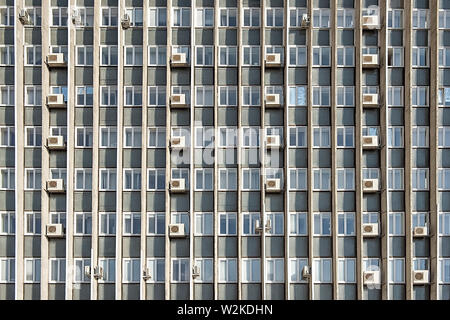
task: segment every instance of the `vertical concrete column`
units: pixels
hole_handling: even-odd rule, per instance
[[[241,125],[242,113],[242,69],[243,60],[242,53],[242,35],[243,17],[244,13],[243,8],[242,1],[238,1],[238,23],[237,40],[238,46],[237,50],[238,58],[237,74],[238,78],[237,99],[238,102],[236,107],[237,109],[237,153],[237,280],[238,284],[237,299],[242,301],[242,227],[243,223],[242,214],[242,123]]]
[[[218,280],[219,274],[218,269],[219,265],[218,258],[218,240],[219,226],[218,203],[218,190],[219,186],[218,179],[218,168],[219,170],[218,161],[219,161],[218,154],[219,134],[218,125],[218,109],[219,99],[218,76],[218,66],[220,57],[218,48],[219,44],[219,35],[220,15],[219,2],[215,0],[214,5],[214,56],[213,60],[214,66],[214,138],[214,176],[213,185],[214,199],[213,222],[213,235],[214,233],[213,252],[214,257],[213,264],[213,273],[214,289],[213,287],[214,294],[213,296],[216,301],[218,298]]]

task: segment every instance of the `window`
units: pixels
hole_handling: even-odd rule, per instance
[[[307,64],[307,47],[305,46],[291,46],[293,47],[289,47],[289,65],[292,66],[306,66]]]
[[[428,47],[413,47],[412,50],[412,66],[415,67],[427,67],[428,65]]]
[[[112,191],[116,190],[116,182],[117,178],[116,169],[100,169],[100,178],[99,185],[100,191]]]
[[[77,57],[77,65],[80,66],[92,66],[93,64],[93,46],[78,46],[76,47]]]
[[[75,234],[78,235],[91,235],[92,233],[92,214],[90,213],[75,213]]]
[[[284,281],[284,259],[282,258],[268,258],[266,261],[266,281],[269,283],[283,283]]]
[[[331,234],[331,213],[325,212],[322,212],[318,213],[314,213],[314,235],[317,236],[330,236]]]
[[[413,168],[411,172],[412,184],[412,190],[428,190],[428,172],[429,172],[427,168]]]
[[[130,18],[131,22],[130,26],[135,27],[143,26],[143,9],[141,8],[134,7],[132,8],[125,8],[125,12]]]
[[[125,55],[125,66],[142,66],[143,62],[143,51],[142,46],[126,46],[124,47]]]
[[[339,191],[343,191],[354,190],[355,188],[355,169],[353,168],[338,168],[337,170],[336,168],[337,180],[337,190]]]
[[[103,271],[103,276],[99,281],[99,282],[108,283],[114,283],[115,281],[115,259],[113,258],[100,258],[98,262]]]
[[[313,66],[320,67],[330,66],[331,61],[330,52],[330,47],[314,47],[312,48],[313,52]]]
[[[164,46],[148,46],[148,65],[151,66],[165,66],[167,62],[166,47]]]
[[[388,138],[387,136],[388,142],[388,146],[392,148],[402,148],[403,146],[403,127],[388,127]]]
[[[280,168],[265,168],[265,178],[266,182],[268,179],[276,179],[280,180],[282,186],[283,184],[283,170]]]
[[[52,16],[52,26],[67,26],[68,14],[68,8],[66,7],[61,7],[57,8],[51,8]]]
[[[243,213],[242,216],[243,220],[242,225],[243,231],[243,235],[255,235],[257,234],[256,229],[257,224],[259,224],[260,218],[260,214],[258,213]]]
[[[412,147],[421,148],[427,148],[428,146],[428,127],[422,126],[418,127],[414,126],[413,128],[412,126]],[[437,129],[440,130],[440,129],[441,128]]]
[[[328,258],[315,258],[317,259],[313,259],[313,264],[312,271],[313,281],[316,283],[331,283],[332,281],[332,259]]]
[[[330,189],[330,182],[331,170],[328,168],[315,168],[317,169],[313,169],[313,189],[317,191],[329,191]]]
[[[402,212],[390,212],[389,215],[389,235],[396,236],[403,236],[404,234],[404,213]]]
[[[189,169],[178,169],[172,168],[171,175],[171,179],[184,179],[185,181],[185,185],[186,189],[189,189]]]
[[[41,190],[42,186],[41,173],[41,169],[27,169],[29,168],[25,169],[25,190]]]
[[[187,62],[189,63],[190,59],[190,46],[172,46],[172,54],[183,53],[186,55]]]
[[[450,147],[450,127],[446,127],[439,127],[438,130],[438,146],[441,147]]]
[[[259,27],[260,25],[260,9],[258,8],[243,8],[243,22],[242,22],[244,27]]]
[[[125,127],[124,130],[124,147],[127,148],[141,148],[142,144],[142,135],[141,128],[139,127]]]
[[[303,148],[307,147],[307,128],[305,127],[290,127],[289,130],[289,145],[290,147]]]
[[[140,235],[141,231],[141,214],[139,213],[125,213],[123,214],[124,220],[124,227],[123,231],[124,235],[129,235],[127,236],[134,235]]]
[[[220,127],[219,130],[219,147],[224,148],[231,148],[236,147],[237,143],[237,135],[238,129],[234,127],[233,128],[225,127]]]
[[[221,283],[233,283],[237,282],[237,259],[233,258],[222,258],[218,259],[218,269],[219,277],[218,282]]]
[[[237,233],[237,222],[236,213],[219,213],[219,235],[223,236],[232,235],[236,235]]]
[[[355,48],[353,47],[338,47],[337,50],[337,66],[342,67],[353,67],[354,65]]]
[[[148,148],[164,148],[166,145],[166,132],[165,128],[161,127],[162,128],[149,128],[148,131]]]
[[[196,26],[199,27],[213,27],[214,25],[214,9],[212,8],[197,8],[196,11]]]
[[[28,106],[41,106],[42,104],[42,91],[41,86],[26,86],[25,89],[25,105]]]
[[[117,107],[117,87],[113,86],[101,86],[100,89],[101,99],[100,104],[101,106],[110,107]]]
[[[340,28],[354,28],[354,9],[350,9],[346,8],[347,9],[337,9],[337,27]]]
[[[450,283],[450,259],[441,259],[443,258],[439,259],[439,272],[438,270],[439,277],[439,281],[443,283]]]
[[[283,8],[267,8],[266,11],[266,26],[269,27],[283,27],[284,23],[283,22],[283,16],[284,16],[283,12]]]
[[[401,29],[403,28],[403,10],[401,9],[389,9],[388,12],[388,28]]]
[[[330,128],[328,127],[313,127],[313,147],[320,148],[329,148],[330,146]]]
[[[161,190],[165,190],[166,185],[165,184],[165,168],[161,169],[148,169],[148,179],[147,190],[152,191]]]
[[[289,270],[290,278],[290,282],[293,283],[301,282],[305,282],[308,280],[305,278],[303,278],[303,268],[308,266],[308,259],[306,258],[290,258],[289,260],[290,266]]]
[[[196,86],[195,89],[196,94],[195,99],[195,105],[198,106],[204,107],[213,106],[214,104],[214,87],[210,86]]]
[[[307,190],[307,169],[305,168],[297,168],[295,169],[289,169],[290,179],[290,184],[289,186],[290,190]]]
[[[76,169],[75,172],[75,190],[91,190],[92,188],[92,170],[90,169]]]
[[[173,26],[176,27],[190,27],[191,22],[190,21],[191,17],[190,8],[174,8],[172,17],[173,21]]]
[[[260,169],[258,168],[249,168],[247,169],[242,169],[242,175],[243,181],[242,190],[259,190],[260,188]]]
[[[260,87],[258,86],[251,86],[249,87],[242,87],[242,96],[243,94],[242,104],[245,106],[259,106],[261,105],[260,98]]]
[[[164,282],[165,280],[165,259],[163,258],[149,258],[151,259],[147,259],[147,268],[150,278],[146,281],[149,282]]]
[[[116,233],[116,213],[109,213],[103,212],[105,213],[99,213],[99,217],[100,235],[105,235],[103,236],[110,235],[115,235]]]
[[[49,278],[49,282],[52,283],[63,283],[65,282],[66,274],[66,262],[65,258],[61,258],[57,259],[53,258],[54,259],[50,259],[49,264],[50,262]]]
[[[307,9],[305,8],[290,8],[289,12],[290,22],[290,26],[293,27],[301,27],[304,13],[305,14],[307,14]]]
[[[56,224],[62,224],[65,229],[66,227],[66,213],[64,212],[52,212],[54,213],[50,213],[50,219],[51,223]]]
[[[254,258],[252,259],[242,259],[242,282],[248,283],[249,282],[259,282],[261,281],[261,277],[260,272],[261,274],[260,265],[260,259],[258,258]]]
[[[76,105],[79,106],[92,106],[93,104],[93,87],[91,86],[86,86],[82,87],[76,87],[77,95],[77,100]]]
[[[402,190],[404,189],[403,182],[404,181],[403,177],[404,173],[404,169],[402,168],[392,168],[388,169],[388,188],[391,190]]]
[[[308,233],[308,220],[307,213],[305,212],[298,212],[296,213],[290,213],[290,235],[301,236],[306,236]]]
[[[38,147],[42,146],[42,138],[41,127],[25,127],[26,136],[25,139],[25,146],[28,147]]]
[[[41,214],[37,212],[25,212],[25,235],[40,235],[41,233]]]
[[[413,270],[417,271],[424,270],[429,270],[429,262],[428,258],[414,258],[413,261]]]
[[[313,106],[330,106],[331,97],[330,94],[330,87],[326,86],[314,86],[316,87],[312,87],[313,93]]]
[[[14,147],[15,145],[15,127],[11,126],[13,127],[0,127],[0,147]]]
[[[440,47],[438,50],[439,67],[450,67],[450,47]]]
[[[413,228],[418,227],[426,227],[428,224],[428,213],[426,212],[415,212],[413,213],[412,214],[412,226]]]
[[[450,10],[439,10],[439,28],[443,28],[447,29],[450,28]]]
[[[413,106],[424,107],[428,107],[429,104],[428,99],[428,87],[412,87],[412,104]]]
[[[167,19],[166,8],[162,7],[158,8],[157,7],[153,7],[148,9],[149,11],[149,17],[148,26],[151,27],[165,27],[167,22]]]
[[[399,106],[399,107],[404,105],[403,98],[403,87],[393,87],[389,86],[388,89],[388,106]]]
[[[237,87],[233,86],[228,86],[224,87],[219,87],[219,106],[237,106]]]
[[[25,62],[24,60],[25,65],[30,66],[41,66],[42,64],[42,47],[38,45],[34,46],[26,46],[25,49]]]
[[[213,169],[208,169],[204,168],[206,169],[195,169],[195,177],[196,181],[195,188],[196,191],[212,191],[213,189]]]
[[[237,64],[237,47],[233,46],[219,46],[219,66],[236,66]]]
[[[450,88],[440,88],[438,91],[438,102],[440,106],[450,106]],[[450,54],[450,51],[449,52]],[[450,59],[449,60],[450,62]]]
[[[404,60],[404,48],[402,47],[389,47],[388,50],[388,66],[393,67],[403,67],[404,63],[403,58]]]
[[[166,104],[166,88],[163,86],[149,86],[148,89],[148,105],[154,107],[161,106],[165,106]]]
[[[14,283],[15,281],[15,259],[13,258],[2,258],[4,257],[0,258],[0,283]]]
[[[142,89],[141,87],[137,87],[125,86],[124,89],[125,94],[124,95],[124,105],[127,106],[142,106]]]
[[[101,49],[101,61],[100,65],[107,66],[114,66],[118,64],[118,47],[116,46],[101,46],[100,51]]]
[[[39,283],[41,278],[41,259],[39,258],[29,258],[24,260],[25,272],[25,280],[24,278],[25,283]]]
[[[212,127],[196,127],[195,130],[195,147],[198,148],[213,148],[214,146],[214,141],[215,129]]]
[[[184,224],[184,230],[185,234],[189,234],[190,233],[189,222],[189,214],[187,213],[171,213],[171,224]]]
[[[438,169],[438,188],[442,190],[446,190],[450,189],[450,169],[446,168],[442,168]]]
[[[187,258],[173,258],[171,262],[172,262],[171,270],[172,278],[172,282],[189,282],[190,273],[189,268],[189,259]]]
[[[164,235],[165,233],[165,213],[147,213],[147,223],[148,221],[147,228],[147,234],[150,235]]]
[[[105,27],[112,26],[117,26],[118,22],[118,8],[116,7],[102,7],[101,10],[102,17],[101,22],[101,26]]]
[[[267,233],[269,235],[284,235],[284,214],[282,213],[266,213],[266,223],[270,221],[270,227],[271,227]]]
[[[336,105],[339,107],[354,107],[355,105],[355,98],[354,100],[355,92],[355,87],[351,86],[344,86],[346,87],[338,86],[340,87],[336,87]]]
[[[340,148],[353,148],[354,146],[354,127],[339,127],[335,130],[337,131],[337,147]]]
[[[362,267],[363,271],[379,271],[380,269],[380,259],[376,258],[364,258],[362,262]]]
[[[77,23],[77,26],[89,27],[93,27],[94,23],[94,8],[92,7],[87,7],[83,8],[78,8],[76,9],[78,13],[79,19],[80,17],[79,23]]]
[[[362,218],[362,223],[366,224],[367,223],[371,223],[378,224],[379,222],[379,213],[377,212],[364,212]]]
[[[140,259],[123,259],[123,282],[126,283],[138,283],[140,280],[141,272],[140,263]]]
[[[15,102],[15,93],[14,86],[0,86],[0,106],[13,106]]]
[[[243,65],[250,66],[259,66],[260,64],[260,47],[258,46],[244,46],[242,47],[243,57]]]
[[[403,283],[405,280],[405,262],[404,258],[390,258],[389,261],[389,282],[394,283]]]
[[[312,20],[314,29],[315,28],[329,28],[330,26],[330,10],[321,8],[322,9],[313,9],[313,18]]]
[[[246,127],[242,128],[242,146],[245,147],[258,147],[259,145],[259,139],[260,137],[259,128],[255,127]]]
[[[9,235],[7,234],[14,235],[15,233],[15,212],[0,212],[0,235]]]
[[[15,188],[15,169],[13,168],[1,168],[0,171],[0,179],[1,177],[0,186],[0,190],[14,190]]]
[[[141,170],[139,169],[124,169],[124,190],[125,190],[132,191],[130,190],[139,191],[141,188]]]
[[[204,258],[202,259],[196,258],[194,262],[194,266],[198,268],[199,274],[198,276],[194,278],[194,282],[196,282],[209,283],[213,281],[213,259],[211,258]]]
[[[356,259],[348,258],[340,258],[342,259],[338,259],[338,282],[345,283],[356,283]]]
[[[224,8],[220,9],[220,26],[223,27],[236,27],[237,25],[237,9],[231,8]]]
[[[427,24],[428,16],[428,10],[426,9],[413,9],[413,20],[412,27],[415,28],[420,28],[424,29],[428,28],[428,22]]]
[[[343,236],[354,236],[355,234],[355,213],[351,212],[345,212],[341,213],[338,213],[338,235]]]
[[[100,127],[100,148],[116,148],[117,146],[117,128],[115,127]]]
[[[4,27],[5,26],[14,26],[15,14],[15,8],[13,7],[1,7],[0,10],[0,26]]]
[[[93,130],[92,128],[82,127],[83,128],[78,127],[77,129],[76,127],[76,147],[79,148],[91,148],[93,145]]]
[[[27,7],[23,9],[26,9],[30,18],[30,24],[24,26],[31,26],[29,27],[36,26],[41,26],[41,8],[39,7]],[[0,10],[1,12],[1,8]]]

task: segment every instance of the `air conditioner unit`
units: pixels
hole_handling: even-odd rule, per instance
[[[277,53],[274,53],[270,54],[266,54],[266,56],[265,63],[266,67],[281,67],[281,54]]]
[[[152,278],[150,272],[148,268],[144,268],[143,271],[143,277],[144,281],[146,281]]]
[[[364,149],[373,149],[378,148],[379,144],[378,140],[378,136],[363,136],[362,139],[362,144]]]
[[[172,94],[171,97],[170,101],[171,103],[171,107],[182,108],[183,108],[187,106],[186,101],[186,95],[184,94]]]
[[[377,192],[379,189],[378,183],[378,179],[363,179],[363,191],[366,192]]]
[[[64,228],[62,224],[47,224],[46,227],[46,236],[49,238],[63,238],[64,236]]]
[[[413,280],[414,284],[425,284],[429,283],[429,271],[427,270],[417,270],[419,271],[414,270],[413,273]]]
[[[174,238],[182,238],[186,236],[184,230],[185,227],[184,224],[170,224],[169,227],[169,237]]]
[[[366,271],[364,272],[363,273],[363,281],[365,285],[376,284],[380,284],[380,271]]]
[[[94,278],[98,279],[102,279],[103,277],[103,268],[99,266],[98,266],[94,268]]]
[[[200,276],[200,268],[198,266],[194,266],[192,270],[192,276],[194,279]]]
[[[131,19],[129,15],[125,13],[122,18],[121,23],[123,29],[128,29],[131,25]]]
[[[172,179],[170,182],[170,191],[173,193],[181,193],[186,191],[186,186],[185,179]]]
[[[64,193],[65,191],[64,180],[62,179],[51,179],[46,182],[46,188],[47,192],[52,193]]]
[[[266,136],[266,147],[269,148],[278,148],[281,146],[280,137],[279,135],[270,135]]]
[[[64,141],[64,137],[62,136],[49,136],[47,139],[47,148],[50,150],[64,150],[66,147]]]
[[[362,17],[362,27],[365,29],[375,29],[379,28],[379,19],[378,15],[368,15]]]
[[[310,23],[310,19],[308,15],[308,13],[307,15],[306,13],[302,15],[301,26],[302,28],[306,28],[309,27]]]
[[[91,273],[92,271],[90,266],[85,266],[84,269],[84,275],[89,278],[91,277]]]
[[[281,183],[280,179],[267,179],[266,182],[266,192],[280,192],[281,190]]]
[[[170,147],[173,149],[181,149],[186,147],[185,137],[184,136],[180,136],[178,137],[172,137],[170,141]]]
[[[66,62],[64,60],[64,54],[62,53],[50,53],[52,54],[48,54],[46,58],[46,63],[48,66],[49,67],[64,67],[66,66]]]
[[[362,59],[363,68],[364,67],[378,67],[379,65],[378,59],[378,55],[376,54],[363,54]]]
[[[311,268],[308,266],[304,266],[302,270],[302,277],[307,279],[311,277]]]
[[[415,227],[413,231],[414,238],[415,237],[423,237],[428,236],[428,228],[427,226],[423,226],[421,227]]]
[[[64,95],[62,94],[49,94],[47,97],[47,106],[50,108],[65,108],[66,106],[66,104],[64,100]]]
[[[81,25],[82,22],[80,14],[78,8],[77,10],[76,8],[72,10],[72,20],[73,24],[77,26]]]
[[[366,107],[374,107],[378,106],[378,94],[363,94],[363,106]]]
[[[31,18],[27,10],[25,9],[21,9],[18,16],[20,22],[25,25],[29,25],[32,24]]]
[[[171,56],[171,66],[174,67],[187,67],[188,65],[187,57],[186,53],[173,53]]]
[[[368,223],[362,225],[362,235],[365,237],[375,237],[379,235],[378,224],[379,223]]]
[[[278,94],[266,94],[265,101],[265,106],[268,108],[276,107],[280,107],[280,95]]]

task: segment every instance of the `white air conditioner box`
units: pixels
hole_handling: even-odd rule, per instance
[[[366,107],[374,107],[378,106],[378,94],[363,94],[363,106]]]
[[[172,94],[171,97],[170,101],[171,103],[171,107],[176,108],[183,108],[187,106],[186,101],[186,95],[184,94]]]
[[[375,29],[379,28],[379,19],[378,15],[367,15],[362,17],[362,25],[363,29]]]
[[[363,68],[364,67],[378,67],[379,65],[378,59],[378,55],[376,54],[363,54],[362,59]]]
[[[169,236],[172,238],[181,238],[186,236],[184,230],[185,227],[184,224],[170,224],[169,227]]]
[[[427,270],[414,270],[413,273],[413,280],[414,284],[425,284],[429,283],[429,271]]]
[[[362,235],[365,237],[375,237],[379,235],[378,224],[376,223],[368,223],[362,225]]]
[[[378,179],[363,179],[363,191],[366,192],[375,192],[379,191],[379,186]]]
[[[181,193],[186,191],[186,186],[185,179],[172,179],[170,182],[170,191],[174,193]]]
[[[50,108],[65,108],[66,106],[66,104],[64,100],[64,95],[62,94],[49,94],[47,97],[47,106]]]
[[[187,57],[186,53],[173,53],[171,56],[171,66],[174,67],[188,67],[189,63],[188,65]]]
[[[48,54],[46,58],[46,62],[49,67],[64,67],[66,66],[66,62],[64,60],[64,54],[62,53],[50,53],[52,54]]]
[[[415,227],[413,231],[414,238],[415,237],[423,237],[428,236],[428,228],[427,226],[423,226],[421,227]]]
[[[364,272],[363,273],[363,281],[365,285],[378,284],[380,284],[380,271],[366,271]]]
[[[131,25],[131,19],[129,15],[128,14],[124,14],[122,19],[121,20],[121,24],[123,29],[128,29]]]
[[[170,147],[173,149],[180,149],[185,148],[186,144],[185,142],[185,138],[184,136],[180,136],[178,137],[172,137],[170,141]]]
[[[266,192],[280,192],[281,190],[281,183],[280,179],[267,179],[266,182]]]
[[[265,100],[265,104],[266,108],[276,108],[281,106],[280,98],[280,94],[266,94]]]
[[[280,137],[279,135],[270,135],[266,136],[266,144],[267,148],[278,148],[281,146]]]
[[[266,67],[281,67],[281,54],[277,53],[274,53],[270,54],[266,54],[266,56],[265,63]]]
[[[46,236],[49,238],[63,238],[64,236],[64,228],[62,224],[47,224],[46,227]]]
[[[364,149],[374,149],[378,148],[379,144],[378,140],[378,136],[363,136],[362,139],[362,144]]]
[[[64,137],[62,136],[49,136],[47,139],[47,148],[50,150],[64,150],[66,147],[64,141]]]
[[[64,180],[62,179],[51,179],[46,182],[46,186],[47,192],[52,193],[64,193],[65,191]]]

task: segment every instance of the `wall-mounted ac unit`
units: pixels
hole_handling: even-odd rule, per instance
[[[277,53],[273,53],[269,54],[266,54],[266,56],[265,63],[266,67],[281,67],[281,54]]]
[[[18,15],[19,21],[24,25],[31,25],[32,23],[31,17],[26,9],[21,9]]]
[[[49,136],[47,139],[47,148],[50,150],[64,150],[66,147],[64,141],[64,137],[62,136]]]
[[[184,230],[185,227],[184,224],[170,224],[169,227],[169,236],[172,238],[181,238],[186,236]]]
[[[278,148],[281,146],[280,137],[279,135],[267,135],[266,138],[266,147],[269,148]]]
[[[364,67],[368,68],[371,67],[378,67],[379,65],[378,58],[378,54],[363,54],[362,59],[363,68]]]
[[[415,227],[413,231],[414,238],[415,237],[424,237],[428,236],[428,227],[426,226],[422,226],[420,227]]]
[[[64,54],[62,53],[50,53],[52,54],[48,54],[46,58],[46,63],[48,66],[49,67],[65,67],[66,65],[66,63],[64,59]]]
[[[363,273],[363,281],[365,285],[376,284],[380,284],[380,271],[366,271],[364,272]]]
[[[265,104],[266,108],[276,108],[281,106],[281,99],[280,94],[266,94],[265,99]]]
[[[308,15],[309,14],[304,13],[302,16],[301,25],[302,28],[306,28],[310,26],[310,19]]]
[[[64,228],[62,224],[47,224],[46,227],[46,234],[47,238],[63,238],[64,236]]]
[[[47,95],[47,106],[50,108],[65,108],[66,106],[66,104],[64,100],[64,95],[62,94],[51,94]]]
[[[378,105],[378,94],[363,94],[363,106],[366,107],[377,107]]]
[[[362,233],[363,237],[375,237],[379,235],[378,224],[379,223],[368,223],[362,225]]]
[[[362,139],[362,144],[364,149],[374,149],[378,148],[379,144],[378,140],[378,136],[363,136]]]
[[[185,138],[184,136],[180,136],[176,137],[172,137],[170,141],[170,147],[173,149],[181,149],[186,147],[186,143]]]
[[[176,108],[183,108],[187,106],[186,101],[186,95],[184,94],[172,94],[170,99],[171,107]]]
[[[194,266],[192,269],[192,276],[194,279],[199,277],[200,275],[200,268],[198,266]]]
[[[379,19],[378,15],[368,15],[362,17],[362,25],[363,29],[375,29],[379,28]]]
[[[186,191],[186,186],[185,179],[172,179],[170,182],[170,191],[173,193],[181,193]]]
[[[371,192],[375,192],[379,191],[379,186],[378,179],[363,179],[363,191],[368,193]]]
[[[125,13],[122,18],[121,21],[121,25],[123,29],[128,29],[131,25],[131,19],[129,15]]]
[[[281,183],[280,179],[266,179],[266,192],[280,192],[281,190]]]
[[[414,284],[425,284],[429,283],[429,271],[427,270],[414,270],[413,273],[413,280]]]
[[[65,191],[64,180],[62,179],[51,179],[46,182],[46,188],[47,192],[52,193],[64,193]]]
[[[302,277],[307,279],[311,277],[311,268],[308,266],[304,266],[302,270]]]
[[[189,63],[188,65],[187,57],[186,53],[173,53],[171,56],[171,66],[174,67],[188,67]]]

